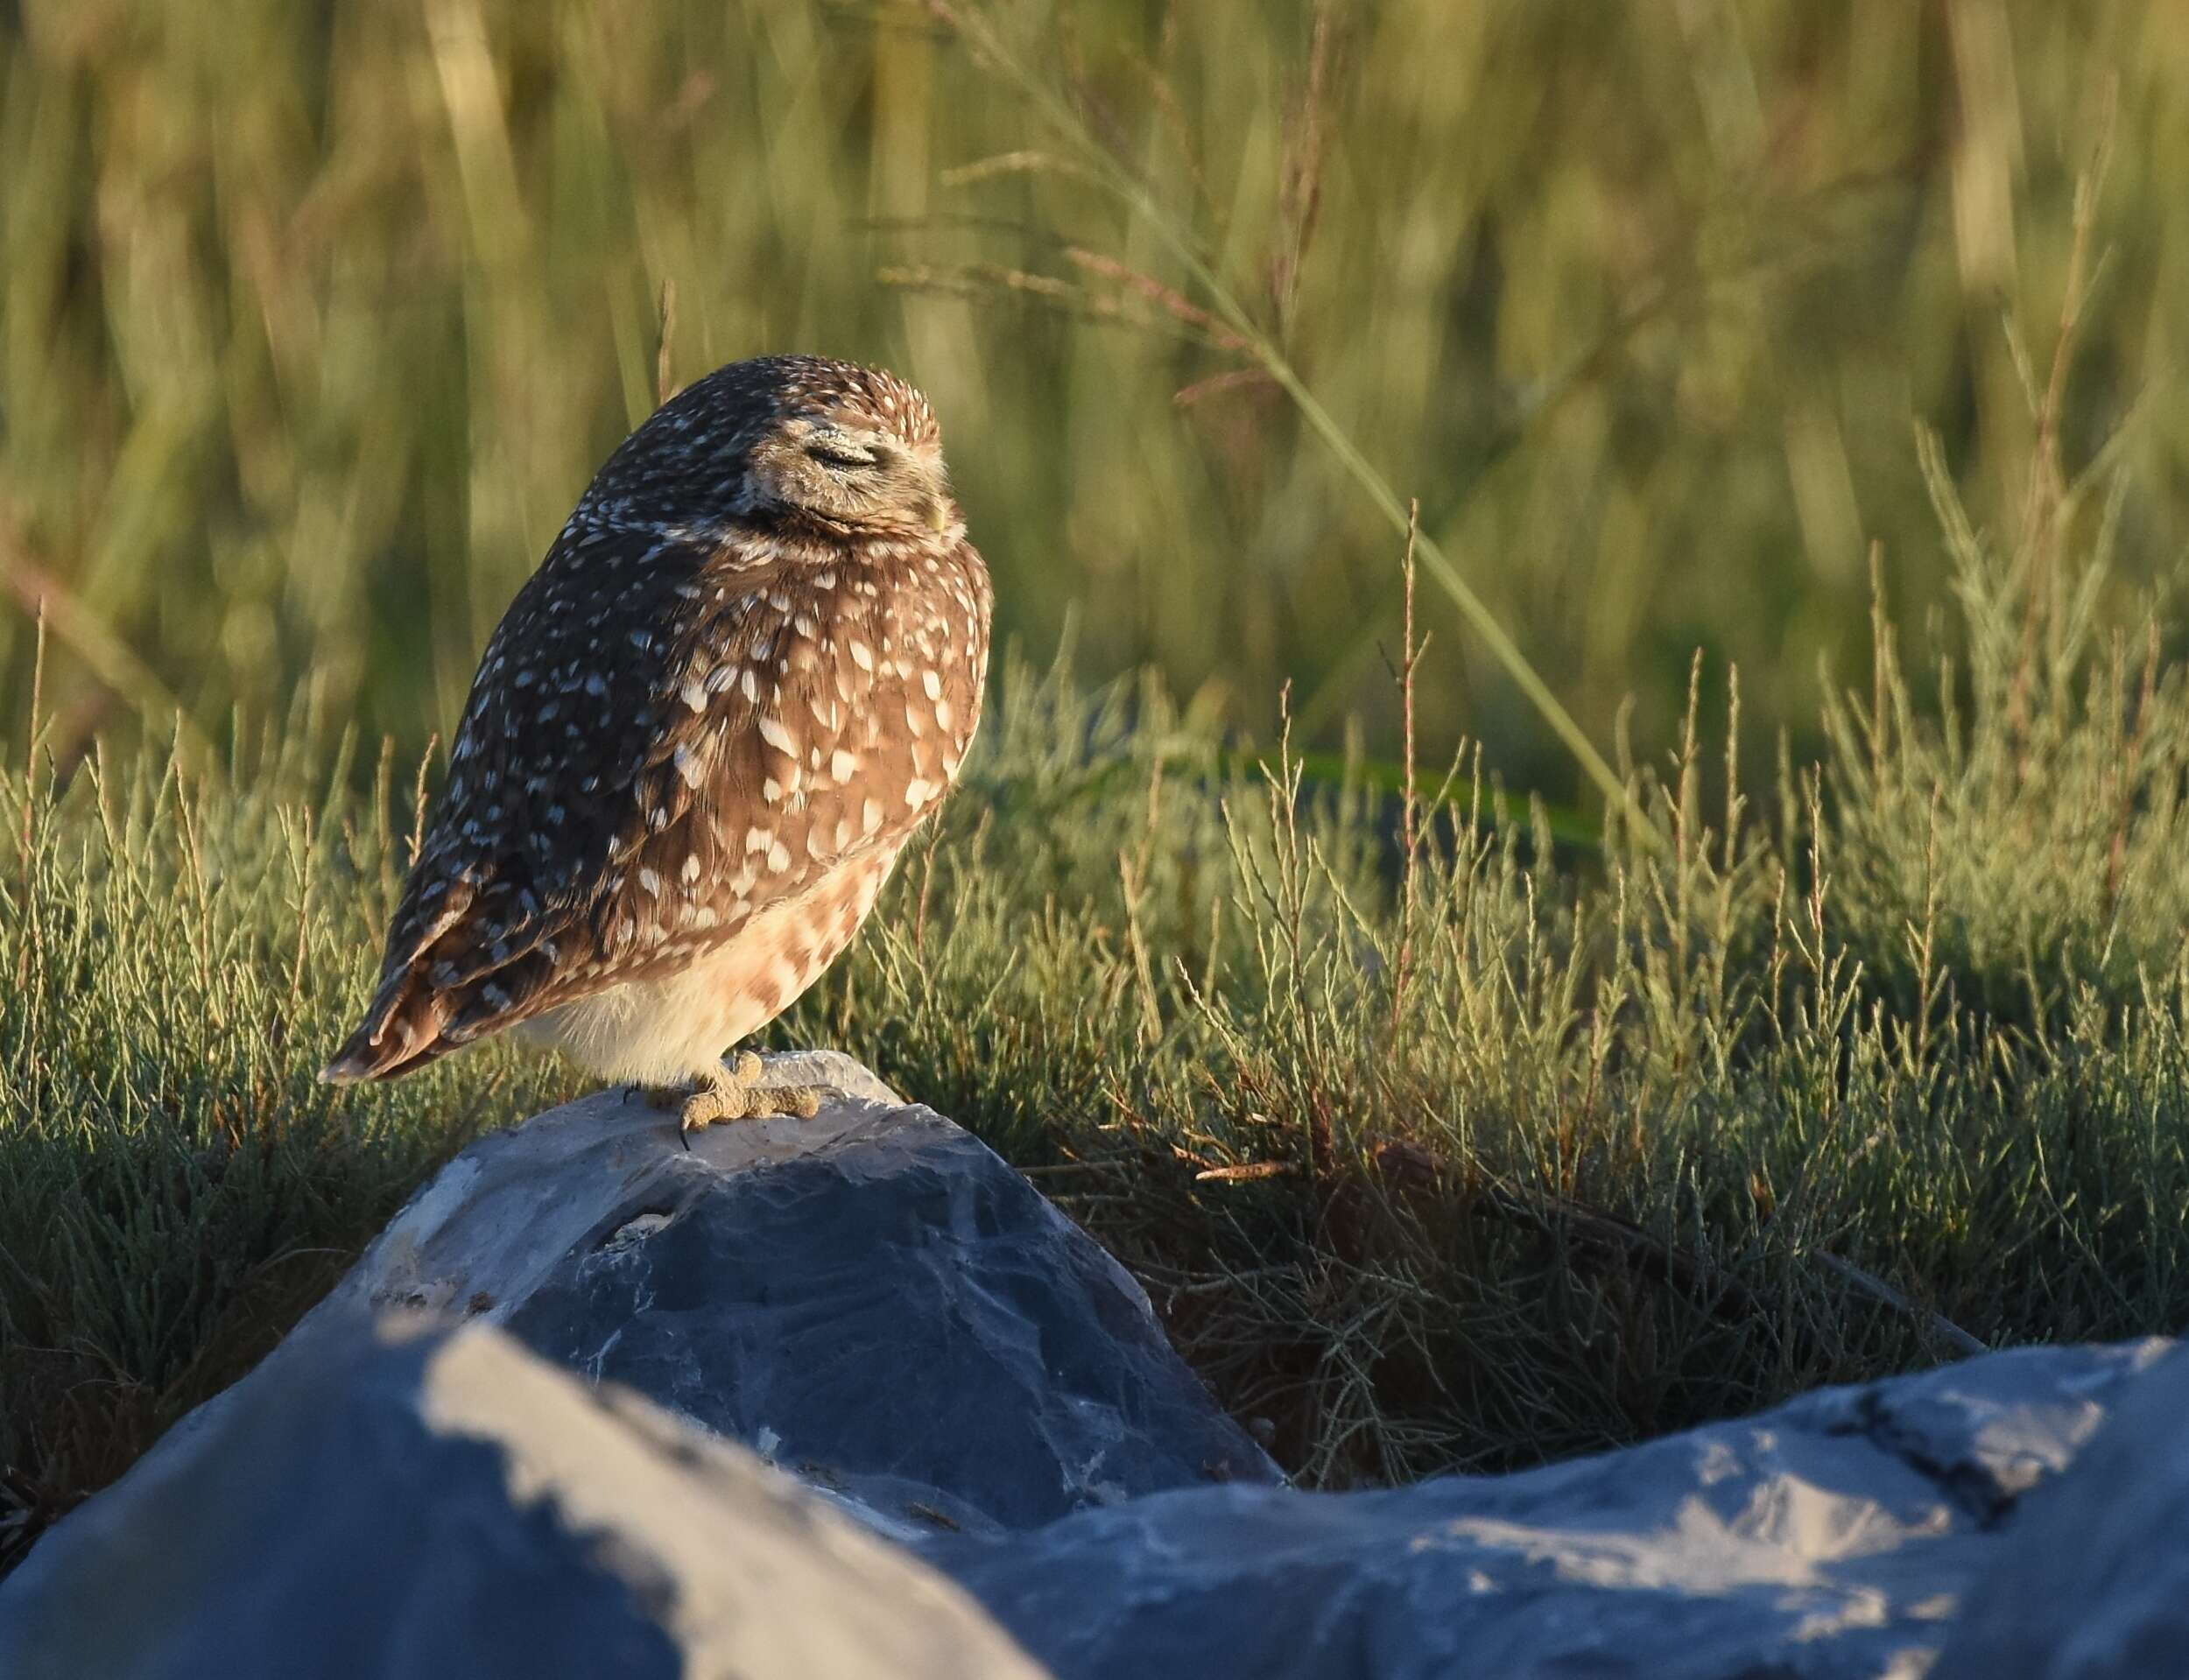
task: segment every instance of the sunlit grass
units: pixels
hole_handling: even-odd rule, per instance
[[[894,362],[933,391],[1009,635],[1070,659],[1010,664],[964,790],[849,959],[776,1034],[841,1045],[987,1136],[1127,1260],[1217,1390],[1308,1480],[1334,1486],[1579,1452],[1988,1344],[2178,1329],[2189,1301],[2188,685],[2164,607],[2189,529],[2189,414],[2170,393],[2189,292],[2184,48],[2150,5],[1972,0],[1947,8],[1455,6],[1073,8],[1031,59],[1024,7],[427,0],[408,6],[29,2],[0,33],[0,712],[39,748],[0,771],[0,1557],[262,1353],[432,1169],[469,1138],[577,1088],[569,1072],[490,1043],[392,1086],[333,1092],[309,1077],[357,1007],[445,728],[489,628],[598,460],[670,381],[760,349],[810,348]],[[1413,633],[1396,546],[1418,495]],[[32,699],[36,602],[50,653]]]
[[[2176,1330],[2189,1310],[2189,882],[2181,869],[2189,671],[2089,619],[2103,548],[2056,548],[2062,623],[2026,566],[1986,549],[1935,478],[1974,652],[1953,717],[1928,715],[1907,687],[1883,610],[1871,693],[1827,708],[1818,762],[1784,769],[1768,821],[1746,811],[1718,683],[1697,683],[1679,749],[1630,784],[1665,845],[1615,824],[1601,848],[1572,847],[1478,784],[1406,806],[1358,768],[1311,784],[1285,749],[1250,770],[1206,717],[1179,713],[1153,680],[1101,690],[1011,661],[967,786],[903,867],[860,946],[774,1034],[843,1047],[992,1141],[1137,1270],[1186,1353],[1309,1482],[1335,1486],[1517,1464],[1615,1443],[1985,1346]],[[259,1354],[431,1169],[470,1137],[576,1088],[568,1072],[490,1043],[391,1086],[332,1091],[310,1075],[361,1002],[421,797],[401,760],[367,774],[304,747],[276,745],[187,771],[154,750],[0,781],[0,833],[9,840],[0,951],[0,1452],[18,1542]]]

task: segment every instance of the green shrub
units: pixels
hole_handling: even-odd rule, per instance
[[[1973,654],[1949,709],[1926,715],[1883,638],[1871,697],[1832,704],[1821,762],[1783,775],[1774,822],[1748,816],[1738,763],[1707,764],[1699,680],[1681,750],[1629,784],[1666,843],[1614,826],[1600,849],[1573,847],[1477,782],[1394,798],[1364,761],[1319,781],[1280,749],[1257,770],[1149,682],[1094,690],[1011,660],[967,787],[902,868],[859,948],[773,1034],[841,1044],[990,1139],[1125,1259],[1228,1405],[1268,1424],[1281,1459],[1320,1486],[1516,1465],[1622,1441],[1987,1345],[2170,1330],[2189,1311],[2189,987],[2177,819],[2189,734],[2181,667],[2047,608],[2028,566],[1991,556],[1945,501]],[[22,1538],[260,1353],[427,1172],[471,1135],[578,1089],[567,1072],[492,1043],[393,1086],[330,1091],[310,1073],[360,1002],[421,794],[398,798],[388,757],[357,796],[346,763],[294,748],[187,770],[187,754],[8,776],[1,819],[20,848],[0,922],[0,1445]],[[2059,597],[2086,601],[2101,537]]]

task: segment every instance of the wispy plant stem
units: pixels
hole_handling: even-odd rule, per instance
[[[975,57],[1027,100],[1059,141],[1071,151],[1090,180],[1108,192],[1144,224],[1202,293],[1250,358],[1283,390],[1312,429],[1398,535],[1408,538],[1411,524],[1405,503],[1317,397],[1224,280],[1191,234],[1143,179],[1096,135],[1048,78],[1017,53],[976,6],[927,0],[930,11],[963,39]],[[1452,599],[1461,614],[1635,834],[1651,850],[1663,849],[1664,839],[1634,791],[1615,771],[1438,542],[1427,531],[1410,531],[1418,562]]]

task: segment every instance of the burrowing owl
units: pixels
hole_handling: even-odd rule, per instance
[[[721,1054],[790,1007],[853,938],[908,839],[953,786],[979,720],[989,645],[991,585],[948,489],[937,425],[925,397],[889,373],[821,359],[778,356],[735,363],[697,383],[653,414],[609,459],[488,643],[452,752],[450,777],[394,914],[376,997],[321,1077],[339,1080],[396,1076],[500,1028],[520,1024],[608,1077],[663,1088],[698,1079],[682,1110],[686,1128],[778,1107],[812,1112],[811,1093],[754,1093],[757,1058],[726,1071]]]

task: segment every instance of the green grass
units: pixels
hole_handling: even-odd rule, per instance
[[[2117,159],[2096,217],[2107,263],[2064,413],[2072,462],[2134,413],[2118,449],[2143,487],[2110,587],[2125,595],[2172,573],[2189,539],[2189,409],[2173,398],[2189,308],[2189,67],[2173,8],[2148,0],[1524,3],[975,4],[966,13],[1040,67],[1036,88],[999,74],[915,0],[26,0],[0,21],[0,584],[55,600],[48,699],[63,746],[178,706],[216,737],[233,707],[280,716],[298,691],[414,756],[454,713],[484,636],[608,449],[651,405],[659,291],[674,285],[678,375],[767,348],[883,359],[932,390],[1009,634],[1045,650],[1074,614],[1090,676],[1157,668],[1172,691],[1266,742],[1289,680],[1303,748],[1335,750],[1353,714],[1381,757],[1397,756],[1397,713],[1377,653],[1397,636],[1390,510],[1418,495],[1424,534],[1600,753],[1630,700],[1636,741],[1673,739],[1694,646],[1744,670],[1746,746],[1765,763],[1781,727],[1815,748],[1815,671],[1862,668],[1872,538],[1911,622],[1948,599],[1909,422],[1931,425],[1977,518],[2012,528],[2031,426],[2005,316],[2029,322],[2039,360],[2067,281],[2074,179],[2115,102]],[[1418,722],[1431,757],[1478,739],[1511,783],[1565,804],[1598,800],[1571,751],[1445,596],[1425,550],[1424,607],[1439,655],[1422,673]],[[1236,339],[1241,327],[1278,353],[1390,496],[1376,497]],[[20,739],[31,654],[29,618],[0,613],[0,735]]]
[[[445,728],[491,624],[597,462],[672,376],[786,347],[884,359],[930,387],[1017,644],[1074,652],[1006,671],[969,781],[852,955],[775,1035],[842,1045],[989,1138],[1126,1259],[1193,1360],[1306,1480],[1327,1487],[1538,1461],[1992,1344],[2178,1329],[2189,1306],[2188,678],[2166,615],[2189,524],[2189,412],[2173,394],[2189,296],[2189,70],[2163,7],[2128,0],[1657,5],[1096,6],[1041,8],[674,0],[616,16],[584,0],[169,4],[31,0],[0,23],[0,585],[45,610],[45,664],[30,612],[0,618],[0,721],[39,748],[0,774],[0,1561],[270,1346],[425,1176],[470,1137],[577,1089],[569,1072],[491,1043],[391,1087],[331,1092],[309,1076],[357,1008]],[[1414,633],[1397,549],[1416,494]]]
[[[1726,688],[1697,682],[1681,746],[1629,783],[1667,845],[1615,824],[1597,848],[1559,841],[1540,809],[1499,821],[1488,790],[1408,802],[1358,770],[1313,783],[1284,755],[1250,771],[1207,720],[1177,711],[1154,680],[1099,688],[1011,661],[966,789],[902,869],[857,951],[774,1032],[781,1042],[839,1044],[989,1139],[1124,1258],[1228,1406],[1269,1424],[1280,1459],[1322,1487],[1517,1465],[1616,1443],[1986,1345],[2171,1331],[2189,1314],[2189,882],[2182,869],[2189,670],[2095,618],[2113,519],[2086,543],[2058,504],[2040,548],[1995,553],[1969,529],[1943,474],[1934,477],[1973,661],[1938,679],[1954,706],[1934,716],[1911,693],[1882,604],[1873,685],[1823,709],[1816,762],[1784,763],[1766,820],[1743,807]],[[188,771],[154,750],[0,782],[0,834],[10,838],[0,965],[0,1460],[19,1543],[263,1351],[427,1172],[475,1134],[576,1089],[568,1072],[491,1042],[393,1086],[330,1091],[311,1072],[362,1001],[420,796],[390,757],[362,777],[299,716],[271,748]]]

